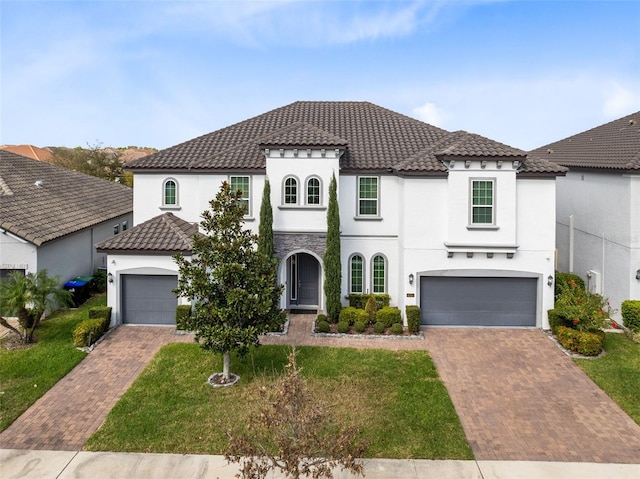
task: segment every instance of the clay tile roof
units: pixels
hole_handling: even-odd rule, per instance
[[[340,166],[343,171],[403,171],[424,174],[447,174],[439,159],[440,155],[523,157],[523,172],[527,167],[526,153],[483,137],[464,132],[452,133],[368,102],[312,102],[296,102],[191,140],[129,163],[127,167],[133,170],[177,170],[200,169],[222,170],[265,169],[265,160],[260,147],[339,147],[344,150]],[[564,170],[550,164],[548,171],[559,173]]]
[[[52,158],[53,154],[50,150],[41,148],[31,145],[2,145],[0,148],[9,152],[44,162],[49,162]]]
[[[133,206],[132,188],[15,154],[0,149],[0,228],[39,246],[44,243],[132,212]]]
[[[602,169],[640,172],[640,111],[624,117],[556,142],[538,148],[530,152],[530,156],[551,161],[564,166],[572,167]]]
[[[119,234],[113,236],[97,244],[97,251],[112,254],[154,254],[158,253],[173,254],[180,253],[191,254],[191,238],[199,232],[197,224],[187,222],[171,213],[164,213]]]

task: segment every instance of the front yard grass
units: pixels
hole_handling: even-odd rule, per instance
[[[209,375],[222,370],[221,357],[202,350],[197,344],[171,344],[163,347],[109,414],[104,424],[87,442],[85,449],[95,451],[121,451],[167,453],[221,454],[227,445],[224,431],[244,427],[247,417],[259,410],[258,391],[261,386],[269,387],[282,372],[290,348],[283,346],[261,346],[242,359],[232,356],[231,369],[242,377],[240,383],[234,387],[213,389],[206,381]],[[358,425],[362,434],[371,441],[366,457],[444,459],[472,459],[473,455],[447,392],[427,352],[411,351],[363,350],[344,348],[299,347],[297,361],[312,388],[328,404],[337,420],[346,425]]]
[[[73,344],[72,331],[79,322],[88,318],[88,312],[91,307],[106,305],[106,294],[95,296],[79,308],[55,313],[41,323],[35,332],[36,344],[26,349],[16,349],[10,350],[0,347],[0,431],[5,429],[49,389],[85,357],[86,353],[76,349]]]
[[[640,344],[634,343],[623,334],[615,333],[607,333],[605,337],[604,348],[607,354],[597,359],[576,359],[575,361],[595,383],[619,405],[636,423],[640,424],[640,371]]]

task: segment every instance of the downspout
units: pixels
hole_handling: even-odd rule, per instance
[[[605,274],[605,253],[606,249],[605,242],[605,234],[603,231],[602,236],[602,273],[600,288],[600,294],[604,296]]]
[[[574,273],[574,218],[572,214],[569,217],[569,273]]]

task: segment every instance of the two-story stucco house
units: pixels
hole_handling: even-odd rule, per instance
[[[640,111],[619,119],[539,148],[531,152],[531,156],[546,159],[569,168],[569,173],[557,181],[557,226],[558,267],[562,271],[574,272],[584,279],[589,289],[608,298],[614,310],[614,318],[620,320],[620,304],[627,299],[640,299]]]
[[[177,268],[170,255],[175,252],[189,253],[189,236],[223,181],[242,191],[247,207],[246,226],[257,232],[261,199],[266,177],[270,180],[275,248],[279,262],[278,279],[285,287],[280,307],[290,309],[325,310],[323,255],[325,251],[328,190],[332,175],[336,174],[341,222],[342,290],[344,299],[351,293],[389,293],[393,306],[420,305],[424,325],[548,326],[546,311],[552,308],[555,240],[555,181],[566,169],[547,161],[530,159],[525,152],[465,131],[449,132],[367,102],[297,102],[155,153],[127,165],[134,173],[134,228],[100,244],[99,249],[109,254],[109,271],[114,279],[107,296],[117,322],[173,322],[176,301],[171,292],[177,282]]]

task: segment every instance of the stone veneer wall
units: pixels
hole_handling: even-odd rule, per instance
[[[292,251],[301,250],[305,250],[314,252],[322,258],[326,250],[326,233],[274,233],[274,246],[275,256],[279,259],[283,258]]]

